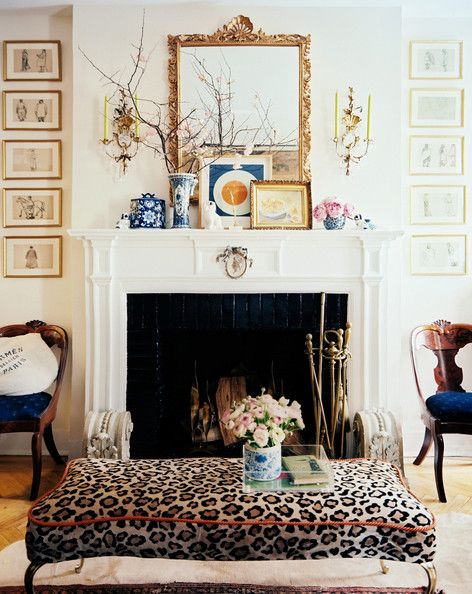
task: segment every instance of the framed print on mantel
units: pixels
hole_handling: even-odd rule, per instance
[[[412,225],[428,225],[437,224],[445,225],[464,224],[466,215],[466,187],[463,185],[419,185],[410,187],[410,221]]]
[[[61,140],[3,140],[3,179],[7,180],[14,179],[58,179],[62,177],[61,166]]]
[[[15,41],[3,41],[3,79],[7,81],[61,81],[61,42],[48,40],[42,41]]]
[[[433,235],[413,235],[411,238],[411,274],[416,275],[465,275],[467,271],[467,236],[458,234],[444,235],[439,234]]]
[[[410,90],[410,127],[463,127],[463,89],[421,89],[418,88]]]
[[[463,136],[410,136],[410,175],[463,175],[463,148],[464,140]]]
[[[3,130],[47,130],[52,131],[61,129],[61,91],[42,91],[27,90],[23,91],[3,91]]]
[[[312,229],[312,216],[310,182],[304,182],[271,180],[269,181],[251,181],[251,228],[256,229]]]
[[[3,188],[3,225],[5,228],[14,227],[38,227],[61,226],[62,222],[62,188],[56,188],[40,189],[38,188]]]
[[[224,227],[235,226],[250,227],[250,182],[254,180],[258,181],[270,178],[272,174],[272,155],[255,155],[236,157],[232,156],[215,159],[210,157],[205,159],[206,166],[201,170],[199,182],[200,192],[199,207],[200,221],[204,202],[214,203],[216,212],[221,218]]]
[[[35,278],[58,277],[62,277],[62,236],[9,236],[4,238],[4,276],[14,278]]]
[[[462,41],[410,41],[410,79],[462,79]]]

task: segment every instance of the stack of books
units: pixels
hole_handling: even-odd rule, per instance
[[[299,486],[302,485],[324,487],[330,485],[330,474],[324,463],[313,455],[304,455],[284,456],[282,459],[283,468],[289,473],[289,480],[290,484]]]

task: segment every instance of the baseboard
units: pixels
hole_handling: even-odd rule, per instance
[[[12,433],[8,434],[0,434],[0,451],[1,455],[31,455],[31,433]],[[58,429],[54,429],[54,436],[55,442],[60,454],[64,456],[67,456],[69,452],[69,435],[67,431]],[[43,444],[43,453],[47,454],[47,448]]]

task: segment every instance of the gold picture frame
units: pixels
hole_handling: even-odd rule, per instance
[[[14,90],[9,90],[2,93],[3,115],[3,130],[25,130],[58,131],[62,130],[62,92],[59,90],[24,90],[20,91]],[[17,122],[12,121],[12,111],[14,110],[17,116]],[[23,105],[16,104],[16,109],[14,105],[15,95]],[[38,111],[40,101],[45,107]],[[36,116],[36,121],[32,116],[32,112]],[[27,99],[34,96],[38,99]],[[45,104],[45,101],[50,102]]]
[[[62,76],[61,41],[57,40],[7,40],[3,42],[3,81],[62,81]],[[32,52],[31,57],[29,52]]]
[[[62,188],[3,188],[3,228],[19,228],[62,227]]]
[[[412,128],[462,128],[464,125],[464,88],[457,89],[451,88],[410,88],[409,105],[409,126]],[[448,94],[457,96],[460,105],[457,111],[458,114],[455,119],[444,119],[425,118],[423,123],[419,123],[419,112],[415,113],[414,106],[418,107],[414,97],[421,94],[446,98]]]
[[[62,179],[62,144],[61,140],[2,140],[3,156],[3,180],[27,179],[31,180]],[[48,149],[50,150],[50,154],[43,154]],[[44,151],[41,155],[41,149]]]
[[[463,78],[463,41],[419,40],[411,40],[409,46],[409,80],[458,80]],[[447,68],[444,64],[444,51],[447,46],[456,46],[457,50],[458,64],[453,68],[450,75],[448,75]],[[424,58],[424,69],[417,68],[417,61],[415,58],[415,51],[416,47],[421,48],[430,45],[430,50],[431,56],[429,69]],[[434,51],[438,54],[433,54]]]
[[[169,115],[171,128],[177,127],[181,119],[181,60],[180,56],[182,48],[209,46],[244,46],[293,47],[298,49],[298,64],[297,68],[298,92],[298,131],[297,167],[298,171],[295,178],[305,181],[311,178],[310,167],[311,129],[310,125],[311,99],[310,83],[311,79],[310,45],[311,41],[310,35],[288,34],[267,34],[261,29],[256,30],[248,17],[239,15],[212,34],[185,34],[168,36],[168,48],[169,54],[168,71],[169,93]],[[172,157],[181,167],[182,163],[182,156],[176,137],[172,137],[173,142],[170,148]],[[194,199],[199,198],[196,193]]]
[[[464,173],[464,135],[410,135],[409,158],[409,175],[414,176],[462,176]]]
[[[41,236],[8,236],[4,237],[4,278],[57,278],[62,277],[62,236],[58,235],[54,236]]]
[[[466,186],[454,184],[448,185],[432,184],[410,185],[410,225],[462,225],[466,223],[466,211],[467,195]],[[452,195],[455,191],[455,201]]]
[[[410,271],[413,276],[463,276],[467,274],[468,264],[467,260],[468,244],[467,234],[415,234],[410,237]],[[459,242],[454,241],[459,238]]]
[[[251,212],[251,229],[257,229],[307,230],[312,228],[312,212],[311,183],[304,181],[289,181],[270,180],[266,181],[252,181],[250,186]]]

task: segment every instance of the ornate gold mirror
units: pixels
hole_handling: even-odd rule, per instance
[[[197,118],[200,129],[217,110],[228,109],[228,119],[221,118],[219,124],[226,128],[220,136],[220,146],[231,154],[270,155],[271,169],[269,179],[306,181],[310,179],[309,153],[310,149],[310,68],[309,51],[310,37],[293,34],[266,34],[261,29],[255,31],[249,18],[240,15],[211,35],[200,34],[168,36],[169,53],[170,117],[172,126],[178,127],[188,119]],[[188,170],[185,149],[176,142],[172,148],[181,169]],[[231,107],[224,101],[231,97]]]

